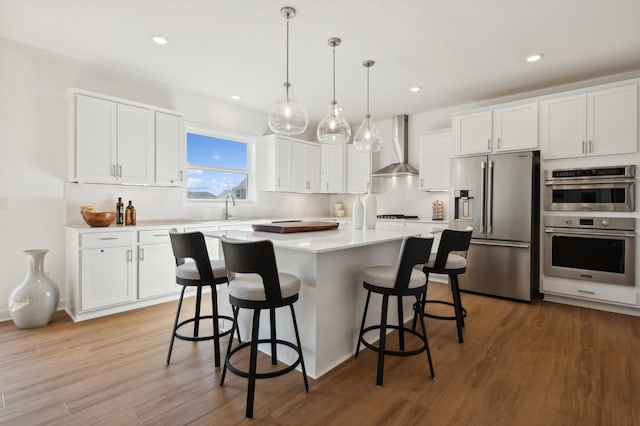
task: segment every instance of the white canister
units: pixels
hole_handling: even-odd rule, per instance
[[[358,195],[357,199],[353,203],[352,215],[353,227],[355,229],[362,229],[364,220],[364,207]]]
[[[371,193],[369,193],[364,196],[363,202],[364,212],[364,228],[375,228],[377,220],[377,199],[375,195]]]

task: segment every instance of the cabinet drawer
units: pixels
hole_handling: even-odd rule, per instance
[[[170,242],[169,233],[169,229],[163,229],[161,230],[151,230],[139,231],[138,238],[139,243]]]
[[[113,232],[91,233],[81,234],[81,244],[82,248],[92,248],[111,247],[132,245],[135,241],[133,232],[126,232]]]
[[[637,292],[635,287],[625,287],[614,285],[598,285],[589,283],[573,282],[559,282],[554,280],[544,279],[542,292],[546,292],[569,296],[574,296],[579,298],[633,305],[637,305]]]

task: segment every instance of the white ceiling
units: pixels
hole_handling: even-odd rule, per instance
[[[640,0],[247,0],[0,0],[0,37],[21,42],[129,74],[155,80],[232,103],[230,95],[241,95],[240,105],[266,112],[276,100],[285,77],[285,22],[279,11],[284,4],[297,8],[297,16],[290,22],[290,79],[300,100],[316,123],[325,113],[331,98],[331,48],[326,44],[329,37],[338,36],[344,41],[336,50],[336,95],[353,127],[357,125],[365,111],[366,72],[361,64],[366,58],[377,61],[371,72],[371,107],[375,120],[467,103],[640,68]],[[531,65],[523,60],[526,54],[543,52],[543,61]],[[160,33],[170,40],[166,47],[153,44],[150,37]],[[409,93],[409,86],[423,86],[420,93]]]

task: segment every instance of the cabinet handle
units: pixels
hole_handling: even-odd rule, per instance
[[[594,141],[590,140],[588,142],[588,152],[593,152],[593,142]]]
[[[586,143],[583,139],[582,144],[582,152],[583,154],[586,153]]]
[[[327,180],[326,185],[326,190],[330,189],[329,188],[329,183]]]
[[[118,177],[122,177],[122,165],[118,165]]]
[[[420,185],[422,188],[423,184],[423,180],[421,177],[420,181]]]
[[[144,259],[144,250],[143,248],[139,248],[139,261],[143,261]]]
[[[116,177],[116,165],[114,164],[112,164],[111,169],[112,167],[111,175],[115,177]]]
[[[133,262],[132,254],[132,250],[130,249],[128,250],[127,251],[127,261],[129,262]]]
[[[278,184],[277,185],[279,189],[280,187],[280,178],[278,178]]]
[[[183,181],[183,172],[181,169],[179,172],[179,180],[182,181]]]
[[[498,149],[501,148],[501,138],[498,138],[497,141],[497,147]]]
[[[151,236],[156,237],[165,237],[168,235],[166,234],[154,234]]]
[[[491,139],[488,139],[488,143],[487,148],[489,150],[491,150]]]
[[[593,291],[589,291],[580,289],[576,290],[580,293],[588,294],[593,295],[597,294]]]
[[[118,240],[118,238],[116,237],[102,237],[100,238],[97,239],[103,241],[108,240]]]

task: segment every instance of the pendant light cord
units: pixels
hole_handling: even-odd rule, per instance
[[[369,118],[371,117],[369,108],[370,102],[369,96],[370,84],[369,77],[370,67],[371,66],[367,67],[367,118]]]
[[[332,92],[333,96],[332,98],[333,100],[333,104],[336,104],[335,89],[335,45],[333,45],[333,94]]]
[[[288,104],[289,100],[289,89],[290,85],[289,78],[289,19],[290,19],[288,14],[287,13],[286,24],[286,80],[285,84],[286,96],[286,101]]]

